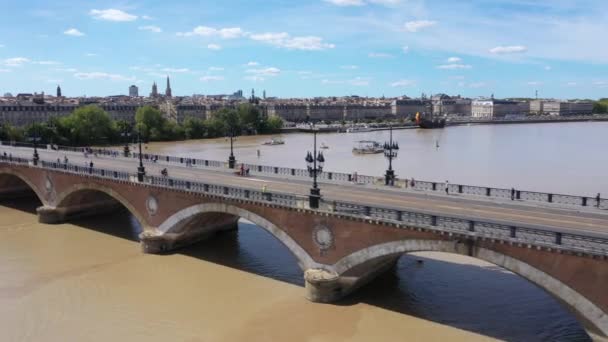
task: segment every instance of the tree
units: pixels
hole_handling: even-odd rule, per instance
[[[260,112],[258,108],[250,104],[242,104],[238,106],[237,111],[240,122],[242,128],[249,130],[260,131],[264,125],[264,121]]]
[[[237,110],[230,108],[223,108],[214,115],[223,123],[223,131],[224,129],[223,135],[233,134],[237,135],[240,134],[242,126],[241,125],[241,120]]]
[[[135,116],[136,126],[142,137],[147,140],[162,140],[164,137],[164,128],[166,121],[161,112],[157,109],[153,107],[149,106],[143,106],[138,109]]]
[[[266,126],[267,126],[268,133],[276,133],[280,131],[280,130],[283,126],[283,121],[280,117],[276,116],[275,116],[268,118]]]
[[[600,114],[608,113],[608,99],[601,99],[601,100],[594,103],[593,108],[593,113]]]
[[[205,137],[206,129],[203,121],[197,118],[187,117],[184,121],[182,125],[184,131],[184,135],[186,139],[200,139]]]
[[[223,121],[216,117],[207,120],[205,120],[204,125],[207,137],[211,138],[224,136],[226,131],[226,127]]]
[[[106,112],[100,108],[94,105],[81,107],[76,109],[73,113],[68,116],[64,117],[59,121],[60,125],[64,127],[68,142],[72,144],[83,146],[105,142],[115,136],[116,132],[114,123]]]

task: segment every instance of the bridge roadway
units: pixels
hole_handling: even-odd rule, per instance
[[[554,228],[579,234],[587,232],[594,236],[608,237],[608,214],[598,210],[589,209],[585,210],[539,206],[530,203],[485,201],[480,199],[473,199],[455,195],[441,195],[368,188],[360,185],[328,184],[321,184],[321,192],[325,202],[335,200],[373,206],[398,208],[402,210],[431,212],[443,215],[465,216],[473,220],[500,221],[515,225],[521,224],[537,226],[546,229]],[[166,167],[171,178],[175,178],[220,185],[234,186],[258,190],[265,186],[268,190],[307,196],[312,182],[270,177],[243,177],[227,170],[211,170],[147,162],[145,165],[147,174],[159,176],[162,168]],[[106,157],[92,157],[86,158],[80,153],[68,153],[41,149],[39,153],[41,160],[55,162],[67,155],[70,164],[84,166],[93,161],[94,167],[135,173],[138,163],[138,159],[130,159]],[[5,151],[15,157],[31,158],[33,150],[1,146],[0,153]]]

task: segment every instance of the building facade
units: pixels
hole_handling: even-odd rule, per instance
[[[131,85],[129,88],[129,96],[132,97],[139,97],[138,91],[138,87],[135,85]]]

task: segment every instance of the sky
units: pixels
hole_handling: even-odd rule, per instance
[[[138,85],[141,95],[148,95],[155,80],[164,92],[166,76],[170,76],[173,95],[227,94],[242,88],[247,95],[254,87],[259,94],[265,89],[268,96],[288,97],[341,96],[394,96],[444,93],[463,96],[532,97],[563,98],[608,98],[608,8],[604,0],[270,0],[177,1],[165,0],[114,1],[36,0],[26,1],[2,0],[0,15],[0,93],[42,92],[54,94],[56,85],[61,85],[64,96],[101,96],[127,94],[130,84]]]

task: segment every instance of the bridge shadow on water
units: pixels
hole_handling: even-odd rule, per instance
[[[475,259],[441,253],[421,253],[402,256],[394,267],[335,305],[349,306],[361,303],[491,337],[509,341],[591,341],[574,316],[548,294],[522,278],[496,266],[480,263]],[[257,275],[300,286],[304,286],[303,273],[290,251],[264,229],[240,220],[238,230],[221,232],[212,238],[183,248],[174,252]],[[69,223],[83,228],[136,242],[141,228],[138,222],[125,208],[107,215],[77,219]],[[40,202],[33,197],[8,201],[0,201],[0,205],[35,214]]]

